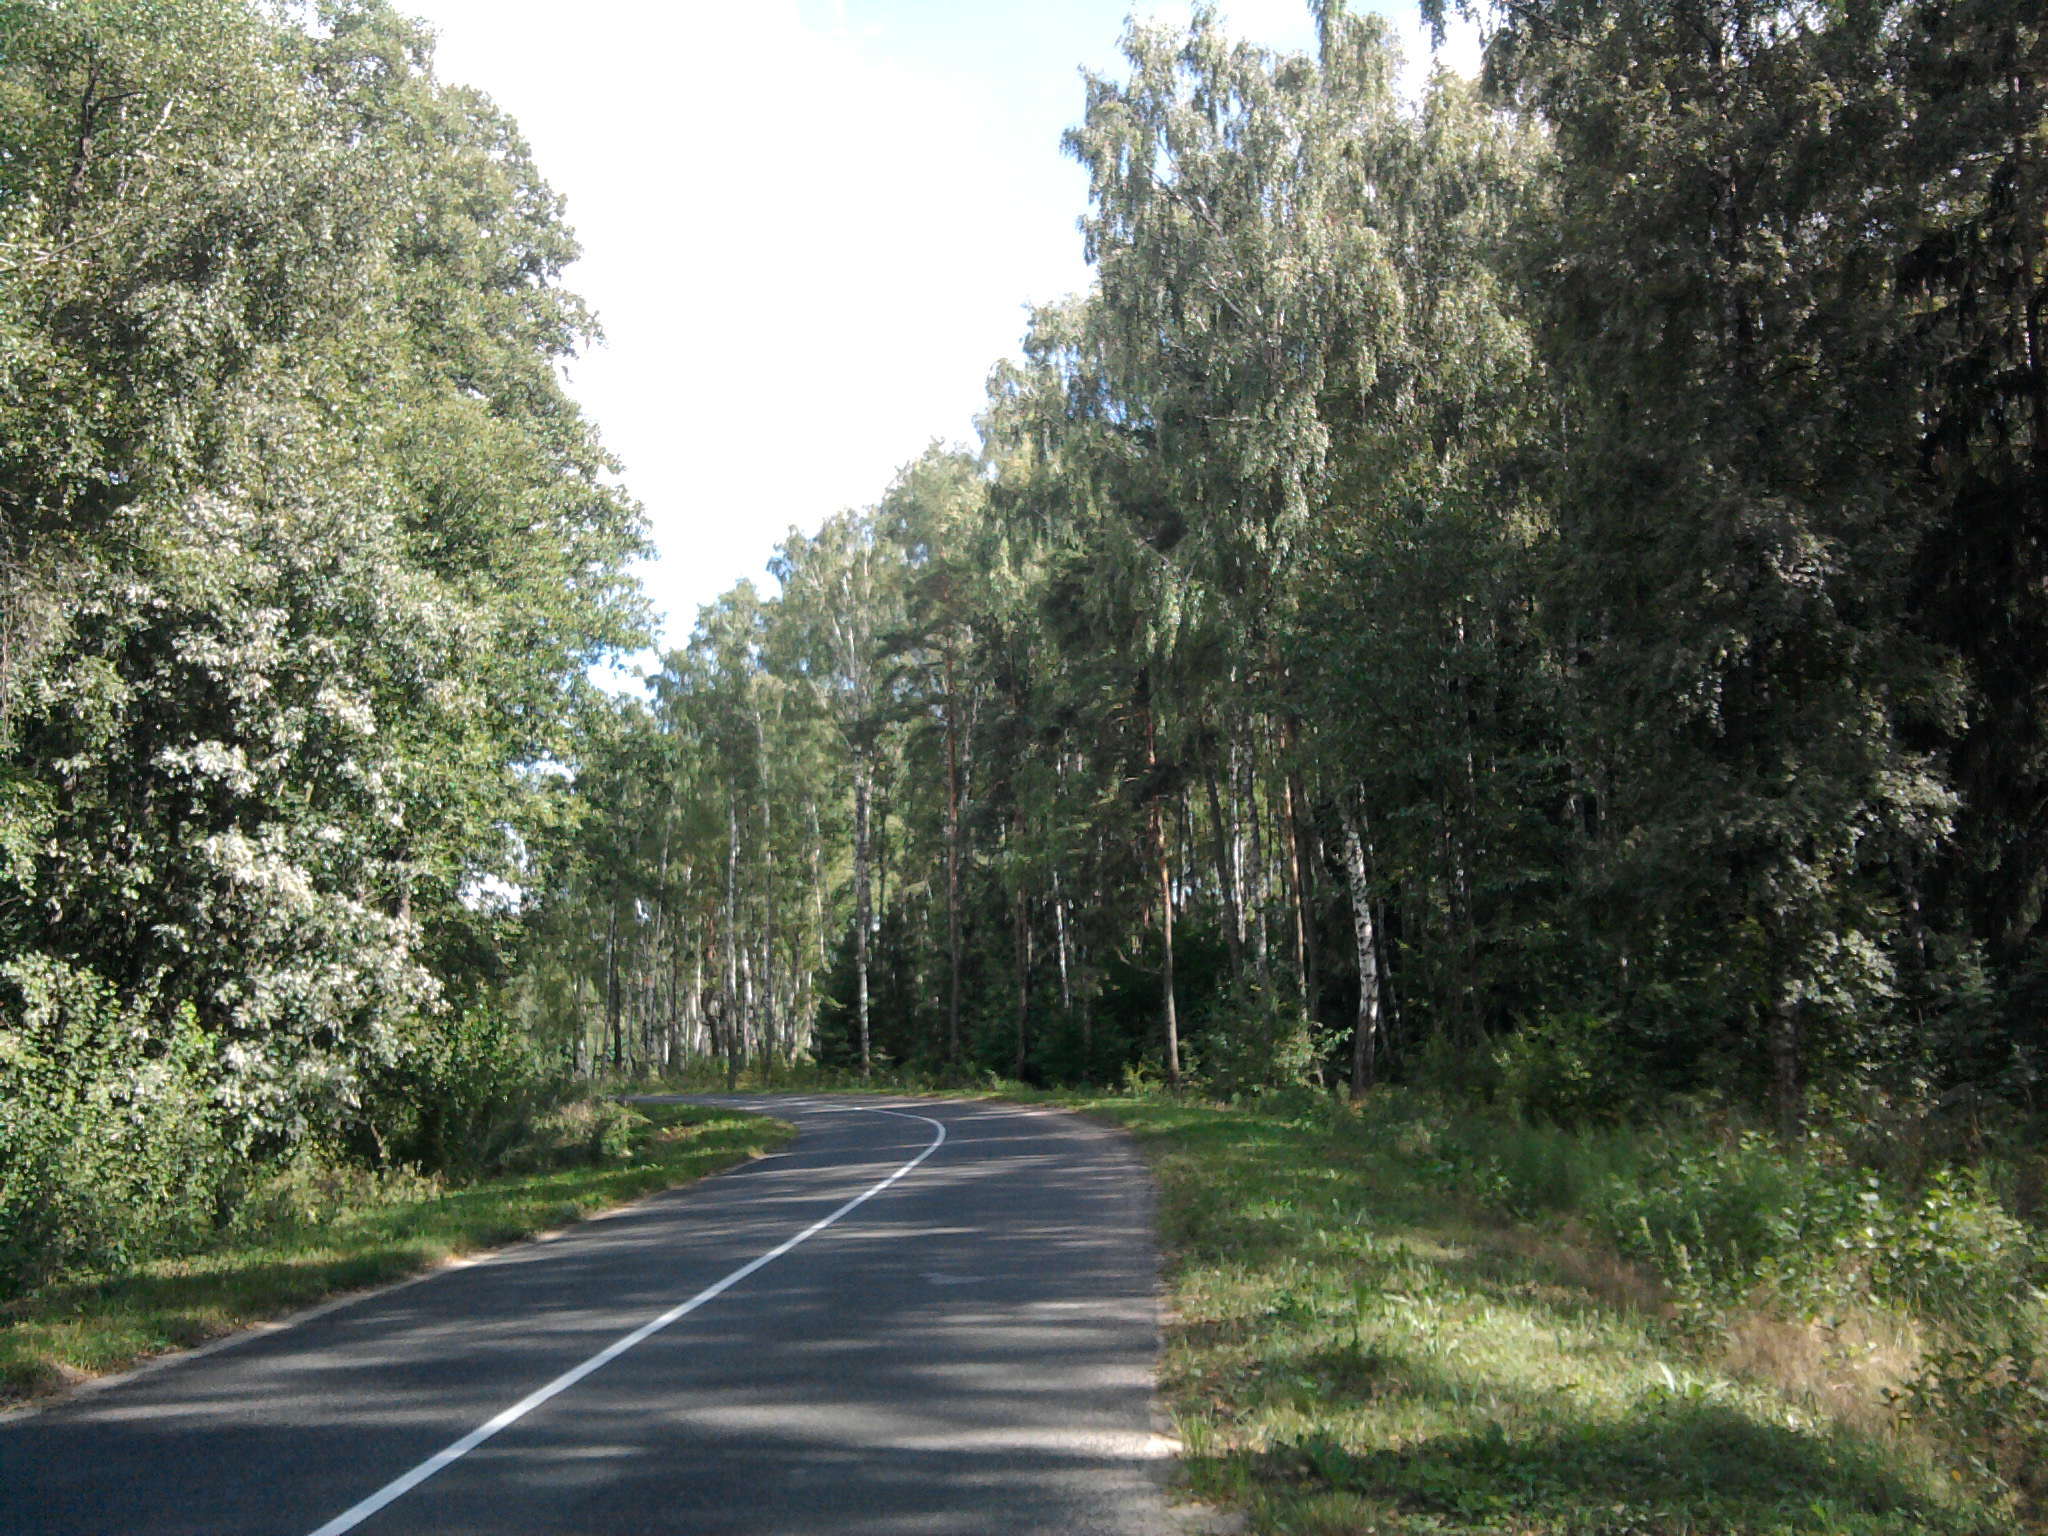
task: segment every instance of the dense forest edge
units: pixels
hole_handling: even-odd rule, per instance
[[[601,1090],[634,1080],[992,1082],[1228,1104],[1343,1140],[1374,1126],[1477,1210],[1555,1230],[1650,1278],[1658,1327],[1697,1353],[1765,1316],[1804,1330],[1815,1381],[1882,1353],[1844,1413],[1874,1433],[1935,1437],[1951,1471],[2014,1519],[2037,1519],[2048,1450],[2042,1307],[2048,963],[2048,25],[2022,0],[1471,2],[1487,40],[1482,80],[1438,72],[1408,101],[1385,23],[1318,0],[1313,56],[1238,43],[1216,16],[1127,30],[1122,78],[1087,76],[1065,148],[1088,172],[1090,291],[1035,310],[1019,356],[995,364],[975,443],[937,444],[711,606],[632,698],[598,688],[592,667],[648,645],[641,514],[560,375],[596,327],[561,279],[577,245],[515,125],[483,96],[434,75],[430,34],[376,0],[275,8],[237,0],[0,0],[0,1329],[61,1288],[209,1253],[333,1186],[386,1197],[626,1155]],[[1361,1443],[1281,1459],[1337,1497]]]

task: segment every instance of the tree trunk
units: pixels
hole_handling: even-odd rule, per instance
[[[1175,985],[1172,888],[1164,807],[1165,797],[1156,793],[1152,797],[1150,820],[1155,849],[1161,908],[1163,1020],[1168,1085],[1179,1087],[1181,1076]],[[1157,768],[1156,724],[1151,705],[1149,677],[1145,680],[1146,742],[1148,768]]]
[[[1772,1077],[1772,1097],[1779,1136],[1787,1145],[1798,1138],[1803,1128],[1798,991],[1792,979],[1797,973],[1800,950],[1797,921],[1780,914],[1773,914],[1765,919],[1772,938],[1773,974],[1767,1044]]]
[[[575,1034],[573,1046],[575,1072],[578,1077],[587,1079],[593,1072],[589,1048],[587,1021],[583,1012],[585,979],[583,964],[579,960],[574,969],[571,998],[571,1016],[574,1020]]]
[[[1255,976],[1262,991],[1269,989],[1271,982],[1270,940],[1267,916],[1269,870],[1264,837],[1264,822],[1258,802],[1257,750],[1248,748],[1243,755],[1241,792],[1244,819],[1249,829],[1249,866],[1252,872],[1250,931]]]
[[[1773,1099],[1780,1138],[1788,1144],[1797,1138],[1801,1127],[1802,1111],[1799,1077],[1799,1034],[1796,1002],[1781,984],[1772,1008],[1769,1043],[1773,1076]]]
[[[704,979],[703,975],[705,947],[700,941],[692,958],[692,975],[687,1007],[686,1028],[687,1050],[694,1055],[708,1055],[712,1047],[705,1021]]]
[[[815,797],[808,797],[806,808],[810,835],[808,844],[812,894],[813,928],[817,943],[817,965],[820,971],[829,967],[830,955],[822,861],[824,854],[819,816]]]
[[[618,898],[615,891],[609,902],[606,947],[606,1021],[611,1065],[615,1074],[622,1069],[624,1053],[621,1000],[620,971],[617,954]]]
[[[669,988],[662,1058],[664,1075],[674,1070],[684,1052],[684,1007],[682,989],[682,960],[681,923],[679,919],[672,921],[668,954]]]
[[[1205,764],[1204,775],[1212,829],[1216,875],[1224,906],[1224,926],[1233,975],[1241,976],[1244,968],[1245,935],[1240,898],[1231,856],[1230,835],[1224,815],[1216,762],[1212,753]]]
[[[1178,1087],[1180,1081],[1180,1059],[1177,1018],[1171,875],[1168,859],[1163,809],[1156,801],[1152,815],[1161,906],[1163,1013],[1168,1084]]]
[[[1067,918],[1067,905],[1059,871],[1056,866],[1052,872],[1053,898],[1058,976],[1060,984],[1061,1006],[1063,1014],[1072,1014],[1073,1004],[1069,957],[1069,934]]]
[[[736,793],[728,790],[729,836],[726,890],[726,919],[723,937],[725,952],[725,992],[724,1023],[727,1090],[732,1091],[737,1085],[742,1044],[740,1010],[740,964],[738,936],[738,875],[740,840]]]
[[[1081,1008],[1081,1024],[1084,1077],[1091,1077],[1094,1061],[1094,1028],[1092,1008],[1094,983],[1091,975],[1084,973]],[[1093,911],[1100,913],[1106,905],[1102,876],[1106,861],[1106,852],[1103,835],[1098,827],[1095,843],[1094,866],[1095,875]],[[1084,946],[1082,951],[1084,958],[1087,952]]]
[[[1016,970],[1017,974],[1015,1048],[1012,1077],[1022,1081],[1029,1048],[1029,1029],[1031,944],[1028,900],[1020,889],[1014,899],[1014,938]]]
[[[733,1052],[728,1069],[728,1090],[737,1087],[738,1077],[750,1052],[754,1033],[753,1022],[755,1015],[752,945],[737,942],[733,945],[737,957],[739,1002]]]
[[[761,1056],[764,1078],[772,1081],[773,1068],[780,1041],[781,1027],[776,990],[776,957],[778,910],[773,815],[767,772],[769,757],[763,714],[756,712],[754,719],[757,754],[762,773],[760,797],[760,863],[762,872],[761,1015]]]
[[[871,920],[869,868],[870,852],[870,769],[864,753],[856,757],[854,773],[855,827],[855,947],[857,990],[856,1008],[858,1044],[861,1074],[865,1079],[872,1073],[869,1003],[869,939]]]
[[[1063,1015],[1071,1016],[1073,1005],[1069,958],[1069,934],[1066,898],[1060,870],[1061,859],[1056,855],[1052,862],[1051,875],[1058,972]],[[1061,799],[1065,798],[1067,757],[1063,751],[1057,758],[1056,768]]]
[[[1287,882],[1291,895],[1298,984],[1303,1010],[1313,1017],[1317,1003],[1317,977],[1311,936],[1313,931],[1311,908],[1313,886],[1302,823],[1306,799],[1298,766],[1294,761],[1295,734],[1291,724],[1283,726],[1282,747],[1285,760],[1282,790]]]
[[[1378,944],[1374,920],[1366,842],[1361,830],[1362,815],[1345,799],[1340,804],[1359,978],[1359,996],[1352,1051],[1350,1090],[1353,1100],[1361,1099],[1376,1080],[1378,1041],[1381,1029]]]
[[[888,912],[887,886],[889,843],[888,835],[889,805],[886,778],[881,785],[871,787],[871,796],[875,802],[871,815],[873,823],[873,857],[875,892],[872,909],[880,915]]]
[[[957,1065],[961,1059],[960,1014],[961,987],[960,834],[961,817],[960,794],[960,761],[956,701],[954,691],[954,661],[949,649],[945,661],[947,692],[945,715],[948,764],[947,851],[947,913],[949,976],[947,1049],[949,1062]]]

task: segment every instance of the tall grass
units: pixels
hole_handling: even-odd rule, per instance
[[[1382,1093],[1357,1112],[1320,1094],[1269,1094],[1225,1108],[1161,1094],[1094,1101],[1087,1107],[1124,1121],[1145,1143],[1160,1179],[1172,1310],[1163,1383],[1195,1494],[1246,1510],[1253,1530],[1290,1536],[1861,1536],[1979,1536],[2014,1530],[2013,1502],[1998,1480],[1942,1458],[1889,1411],[1858,1421],[1797,1398],[1766,1373],[1738,1374],[1721,1343],[1677,1314],[1670,1285],[1592,1227],[1621,1190],[1655,1188],[1664,1152],[1655,1137],[1603,1132],[1585,1139],[1473,1113],[1423,1094]]]
[[[2034,1501],[2048,1493],[2048,1377],[2040,1367],[2048,1245],[2001,1197],[1989,1168],[1956,1163],[1872,1165],[1855,1144],[1821,1134],[1789,1149],[1757,1130],[1691,1113],[1646,1126],[1562,1128],[1426,1095],[1392,1092],[1369,1104],[1353,1134],[1402,1140],[1464,1196],[1506,1216],[1580,1232],[1646,1271],[1663,1287],[1673,1325],[1702,1349],[1754,1353],[1761,1318],[1793,1326],[1833,1359],[1821,1363],[1840,1400],[1869,1416],[1873,1397],[1895,1418],[1937,1435],[1963,1463]],[[1844,1382],[1858,1371],[1864,1365],[1862,1402]]]

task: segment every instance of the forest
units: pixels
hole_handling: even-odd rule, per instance
[[[1128,28],[1121,76],[1088,78],[1063,148],[1087,171],[1090,290],[1035,310],[1018,356],[994,363],[975,442],[939,443],[709,606],[636,696],[597,686],[592,667],[649,645],[640,511],[561,374],[595,327],[562,278],[578,247],[516,126],[480,94],[436,77],[429,35],[381,0],[0,0],[0,1286],[203,1242],[272,1171],[305,1163],[462,1173],[580,1082],[789,1074],[1353,1097],[1409,1084],[1559,1127],[1614,1125],[1682,1104],[1750,1120],[1786,1145],[1833,1127],[1911,1128],[1947,1157],[2014,1149],[2020,1215],[2048,1196],[2040,1142],[2048,949],[2048,22],[2028,0],[1466,0],[1488,38],[1481,80],[1437,72],[1408,100],[1383,20],[1320,0],[1312,57],[1238,43],[1218,16]]]
[[[1483,82],[1437,73],[1419,104],[1398,97],[1384,25],[1325,3],[1318,57],[1276,57],[1233,41],[1215,18],[1128,33],[1128,78],[1093,80],[1065,147],[1089,172],[1091,292],[1035,312],[1021,357],[995,365],[976,444],[932,447],[876,499],[784,544],[767,591],[745,582],[711,607],[637,701],[594,723],[577,783],[589,833],[536,912],[533,1026],[619,1071],[701,1058],[974,1069],[1032,1082],[1194,1081],[1221,1092],[1308,1081],[1361,1094],[1385,1078],[1461,1083],[1566,1122],[1687,1095],[1753,1106],[1789,1139],[1813,1116],[2036,1108],[2048,868],[2043,317],[2043,27],[2019,4],[1513,4],[1494,9]]]

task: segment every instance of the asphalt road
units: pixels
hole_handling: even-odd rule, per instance
[[[802,1131],[786,1152],[476,1264],[371,1296],[0,1425],[0,1531],[13,1536],[329,1536],[701,1533],[936,1532],[1169,1532],[1150,1417],[1157,1325],[1149,1180],[1120,1136],[1071,1116],[1004,1105],[823,1097],[725,1100],[790,1118]]]

